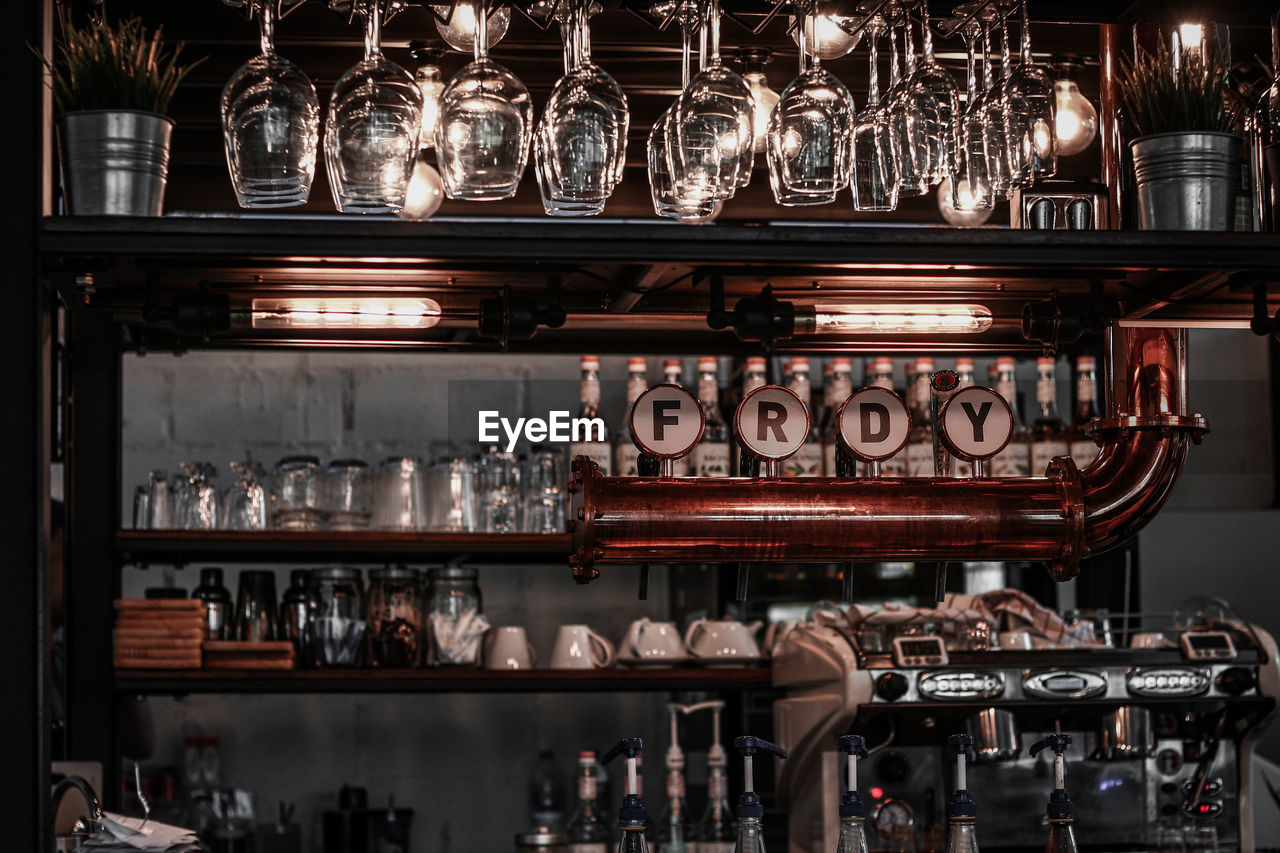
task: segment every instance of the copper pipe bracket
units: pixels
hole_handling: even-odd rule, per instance
[[[584,585],[599,577],[599,572],[593,563],[604,555],[596,551],[594,540],[594,522],[595,508],[586,506],[584,491],[586,480],[598,480],[602,478],[599,467],[595,462],[584,456],[578,456],[571,461],[571,478],[567,488],[567,506],[566,529],[572,536],[574,549],[569,558],[569,563],[575,582]]]
[[[1095,418],[1084,429],[1085,434],[1091,437],[1100,445],[1108,435],[1121,431],[1142,430],[1159,430],[1163,436],[1170,436],[1178,432],[1187,432],[1193,444],[1200,444],[1204,436],[1210,432],[1208,421],[1202,414],[1196,413],[1191,415],[1162,414],[1154,417],[1140,417],[1124,415],[1110,418]]]
[[[1083,484],[1079,469],[1070,457],[1057,457],[1052,460],[1046,472],[1048,479],[1059,484],[1063,491],[1062,511],[1064,526],[1064,533],[1061,552],[1058,557],[1046,561],[1046,569],[1054,581],[1061,582],[1071,580],[1079,575],[1081,558],[1085,551],[1086,514],[1083,493]]]

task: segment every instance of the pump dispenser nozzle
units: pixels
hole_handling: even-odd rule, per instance
[[[619,755],[625,755],[627,766],[627,788],[622,807],[619,811],[619,818],[623,829],[643,829],[647,823],[648,815],[643,801],[638,792],[637,769],[637,760],[644,748],[643,740],[639,737],[623,738],[603,756],[602,763],[607,764]]]
[[[1034,757],[1047,748],[1054,752],[1054,772],[1055,786],[1050,795],[1047,811],[1050,820],[1061,820],[1071,818],[1074,813],[1074,805],[1065,787],[1065,765],[1064,754],[1071,741],[1071,736],[1055,732],[1030,747],[1030,754]]]
[[[848,782],[848,789],[841,799],[839,813],[841,818],[866,818],[866,807],[858,792],[857,779],[857,759],[868,757],[864,737],[857,735],[845,735],[838,739],[840,751],[846,755]]]
[[[976,806],[971,796],[967,790],[966,771],[966,761],[969,749],[974,743],[973,737],[966,734],[949,735],[947,742],[948,748],[954,751],[956,755],[955,787],[949,804],[948,813],[950,817],[971,818],[976,817]]]
[[[753,757],[760,750],[771,752],[781,758],[787,758],[787,752],[775,744],[753,736],[744,736],[736,738],[734,744],[743,758],[744,774],[744,789],[738,801],[736,811],[738,818],[751,817],[758,818],[763,816],[763,808],[758,795],[754,792]]]

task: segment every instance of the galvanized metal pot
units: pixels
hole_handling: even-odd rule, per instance
[[[1238,135],[1218,132],[1187,132],[1151,135],[1133,140],[1130,145],[1133,157],[1139,209],[1139,226],[1141,230],[1169,230],[1232,231],[1234,226],[1236,193],[1240,180],[1239,162],[1242,140]]]
[[[169,161],[171,133],[175,122],[164,116],[147,112],[127,110],[93,110],[62,113],[57,120],[62,169],[69,213],[78,216],[161,216]]]

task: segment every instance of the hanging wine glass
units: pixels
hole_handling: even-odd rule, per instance
[[[629,120],[626,97],[614,79],[591,61],[588,16],[591,0],[568,0],[569,26],[566,32],[570,69],[555,85],[539,126],[535,151],[539,158],[540,187],[544,184],[544,208],[553,215],[585,215],[599,212],[621,177]]]
[[[687,224],[700,224],[713,221],[722,209],[724,203],[702,192],[695,200],[678,195],[671,173],[668,128],[676,106],[674,102],[654,124],[649,135],[647,147],[648,174],[654,210],[660,216],[677,220]],[[698,21],[696,0],[684,0],[675,12],[681,28],[682,42],[681,73],[682,91],[687,90],[691,77],[690,71],[693,31]],[[705,46],[705,31],[702,31],[702,41]]]
[[[749,88],[741,77],[722,63],[719,51],[719,0],[701,0],[702,24],[710,39],[710,54],[705,66],[681,93],[670,115],[667,133],[671,174],[678,196],[692,202],[707,199],[727,200],[748,180],[753,156],[753,102]]]
[[[890,89],[885,98],[893,157],[898,178],[897,193],[901,197],[925,195],[928,189],[928,179],[921,166],[920,152],[913,143],[915,120],[907,97],[908,83],[914,75],[916,68],[909,16],[904,7],[894,4],[885,7],[887,12],[893,11],[901,17],[904,38],[905,76],[901,73],[898,58],[897,29],[890,27],[891,50],[890,77]]]
[[[820,60],[807,49],[815,26],[815,14],[801,15],[800,74],[784,90],[769,120],[767,150],[771,184],[777,203],[790,206],[823,204],[833,202],[838,191],[848,186],[850,169],[849,146],[853,122],[853,99],[847,88],[835,77],[820,67]]]
[[[363,6],[366,22],[364,58],[340,77],[332,92],[324,139],[327,173],[338,210],[350,213],[384,213],[397,211],[402,205],[418,151],[422,96],[411,74],[382,55],[380,43],[383,11],[381,0],[369,0]]]
[[[474,60],[450,80],[441,99],[441,112],[436,133],[436,145],[440,170],[447,198],[483,201],[514,197],[526,165],[533,131],[533,108],[528,90],[511,72],[488,57],[487,0],[476,0],[474,6],[477,19]]]
[[[225,86],[221,98],[221,117],[228,169],[239,205],[246,208],[270,208],[300,205],[307,201],[314,174],[319,133],[319,105],[316,90],[308,78],[292,63],[275,52],[274,31],[278,11],[277,0],[258,0],[253,9],[259,16],[261,53],[239,68]]]
[[[1005,124],[1011,179],[1017,186],[1028,187],[1035,179],[1050,177],[1056,173],[1056,96],[1053,80],[1033,63],[1026,0],[1021,1],[1021,63],[1012,73],[1005,85]]]
[[[999,200],[1007,198],[1010,188],[1009,161],[1007,151],[1007,141],[1004,128],[1004,93],[1003,82],[1011,73],[1007,37],[1007,29],[1004,25],[1004,15],[990,5],[983,13],[983,93],[976,107],[981,113],[986,152],[988,160],[988,175],[994,197]],[[993,82],[992,57],[990,42],[990,22],[993,16],[998,16],[1002,26],[1002,77],[999,83]]]
[[[969,212],[992,209],[996,203],[990,180],[983,114],[978,100],[976,70],[976,41],[983,28],[977,21],[971,21],[962,32],[967,48],[967,97],[965,109],[959,117],[959,144],[957,168],[950,178],[950,196],[953,207],[959,211]]]
[[[910,112],[911,143],[915,150],[915,163],[929,184],[936,184],[950,176],[955,169],[957,151],[956,132],[959,109],[959,96],[955,83],[950,74],[938,64],[935,58],[928,3],[920,2],[923,55],[916,69],[907,82],[905,101]],[[907,14],[907,26],[910,31],[910,15]]]
[[[854,207],[860,211],[891,211],[896,209],[898,180],[885,111],[880,104],[879,91],[879,40],[888,28],[883,16],[876,14],[866,21],[865,30],[869,45],[869,87],[867,103],[857,119],[852,138],[852,176]]]

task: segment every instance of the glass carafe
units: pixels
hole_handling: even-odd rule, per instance
[[[225,86],[221,98],[221,116],[227,163],[238,203],[244,208],[272,208],[299,205],[307,201],[314,174],[319,133],[319,104],[315,87],[303,72],[275,51],[274,32],[279,0],[257,0],[253,7],[259,17],[261,53],[239,68]]]

